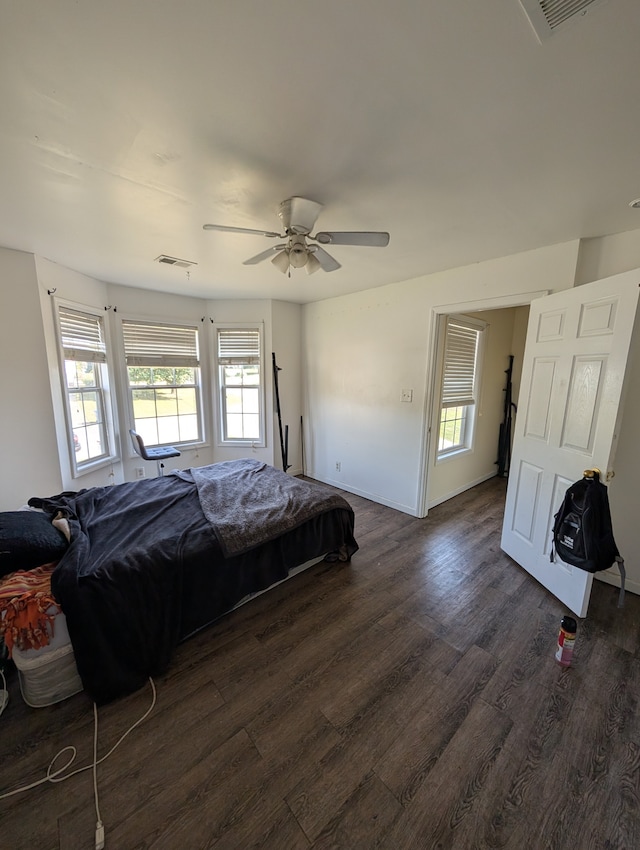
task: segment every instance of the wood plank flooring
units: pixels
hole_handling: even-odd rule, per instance
[[[617,610],[617,589],[596,581],[589,614],[579,627],[573,667],[564,670],[554,662],[554,649],[563,606],[499,550],[505,481],[497,477],[441,505],[422,521],[346,493],[356,512],[356,536],[361,548],[349,565],[321,563],[226,617],[177,648],[170,670],[156,681],[157,703],[153,712],[98,770],[101,815],[105,825],[107,850],[199,850],[203,848],[266,848],[270,850],[403,848],[637,850],[640,844],[640,597],[627,594],[626,607]],[[78,748],[77,766],[90,763],[93,741],[93,706],[83,693],[51,708],[32,710],[22,703],[15,670],[7,670],[11,701],[0,721],[0,792],[41,779],[56,752],[69,744]],[[0,847],[79,850],[94,847],[95,814],[90,770],[57,785],[49,784],[0,802]],[[105,753],[150,704],[150,687],[99,710],[99,754]]]

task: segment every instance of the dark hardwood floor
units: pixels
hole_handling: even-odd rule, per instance
[[[503,553],[499,547],[505,480],[495,478],[437,507],[422,521],[346,493],[355,510],[359,551],[349,565],[322,563],[239,609],[179,647],[169,671],[157,680],[157,707],[97,771],[107,850],[231,848],[356,848],[473,848],[635,850],[640,847],[640,598],[628,593],[625,609],[617,610],[617,589],[595,581],[589,616],[580,623],[572,668],[560,668],[553,659],[562,606]],[[9,671],[10,704],[0,720],[0,793],[43,777],[51,757],[64,745],[77,746],[79,766],[90,762],[93,743],[93,706],[83,693],[51,708],[32,710],[22,704],[15,672]],[[82,850],[94,847],[95,819],[91,771],[56,785],[49,784],[0,802],[0,846],[14,850]],[[104,753],[150,704],[150,688],[100,709],[99,754]]]

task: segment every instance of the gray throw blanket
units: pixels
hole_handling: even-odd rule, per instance
[[[320,485],[299,480],[265,463],[249,458],[222,462],[203,467],[196,467],[181,471],[176,470],[172,474],[195,484],[203,513],[212,526],[225,557],[238,555],[277,537],[318,515],[335,508],[351,509],[343,497]]]

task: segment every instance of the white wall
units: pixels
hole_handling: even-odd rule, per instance
[[[1,465],[0,510],[14,510],[23,505],[33,495],[53,495],[63,490],[58,458],[45,345],[42,330],[35,260],[31,254],[0,248],[0,396],[2,400],[2,412],[0,416],[0,441]]]
[[[602,237],[581,240],[575,279],[576,285],[596,281],[620,273],[640,268],[640,229]]]
[[[425,402],[427,353],[429,349],[429,312],[415,308],[416,285],[394,285],[309,305],[303,309],[304,335],[304,371],[306,378],[305,449],[307,472],[310,476],[407,512],[414,510],[417,497],[417,461],[419,456]],[[413,390],[413,403],[401,402],[402,388]]]
[[[304,373],[306,377],[305,442],[308,475],[414,515],[421,514],[425,469],[425,423],[433,389],[433,365],[435,312],[446,305],[450,312],[487,309],[525,303],[527,293],[543,290],[556,291],[573,286],[579,243],[571,242],[307,305],[303,309]],[[402,389],[414,390],[411,404],[401,402]]]

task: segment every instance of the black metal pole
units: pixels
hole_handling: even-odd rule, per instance
[[[498,477],[505,477],[509,467],[511,450],[512,406],[512,373],[514,356],[509,354],[509,366],[505,373],[507,377],[506,380],[504,410],[504,416],[503,421],[500,426],[498,456]]]
[[[286,472],[290,466],[288,463],[288,426],[286,426],[286,441],[283,432],[281,413],[279,392],[278,373],[280,369],[277,365],[275,352],[272,352],[272,358],[274,381],[274,385],[279,432],[283,470]]]

